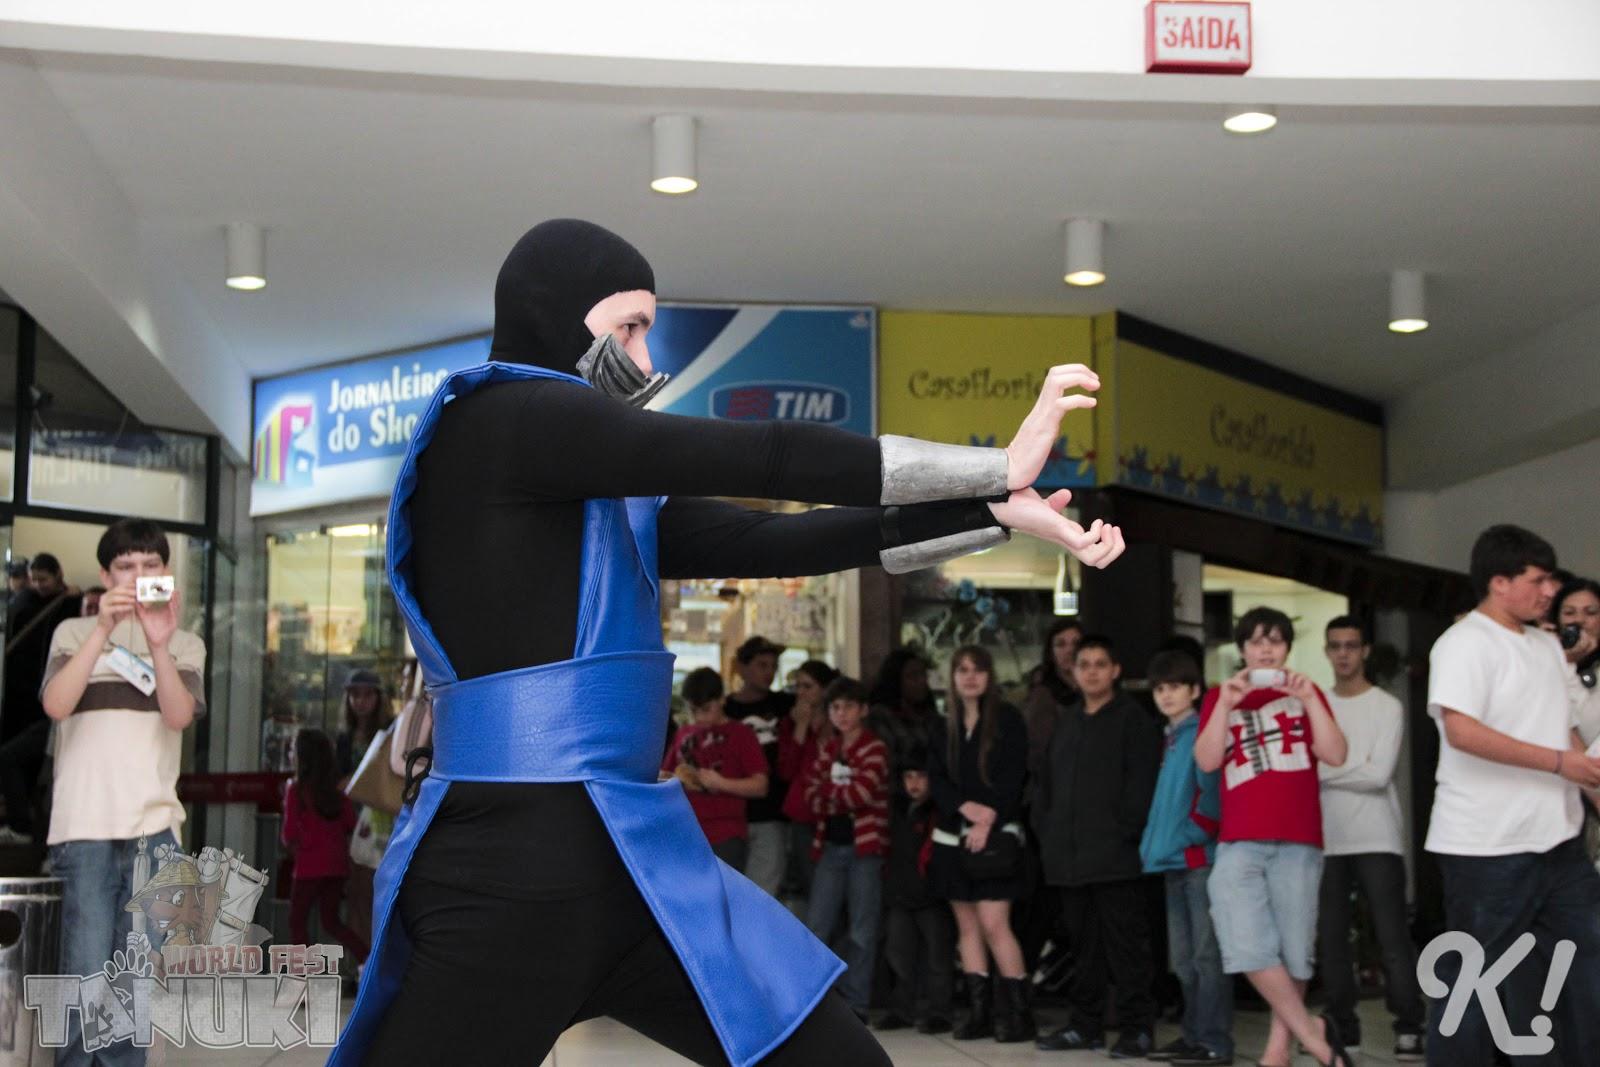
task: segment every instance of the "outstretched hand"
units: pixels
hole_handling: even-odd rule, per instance
[[[1106,524],[1096,518],[1088,529],[1061,514],[1071,500],[1071,491],[1062,489],[1043,499],[1035,489],[1025,488],[1011,492],[1006,502],[989,504],[992,514],[1003,526],[1064,548],[1086,566],[1104,568],[1124,552],[1125,544],[1119,527]]]
[[[1059,438],[1061,419],[1068,411],[1095,407],[1096,399],[1079,393],[1067,393],[1070,389],[1097,390],[1101,382],[1093,370],[1081,364],[1053,366],[1048,373],[1038,399],[1007,448],[1007,488],[1014,491],[1030,487],[1039,476]]]

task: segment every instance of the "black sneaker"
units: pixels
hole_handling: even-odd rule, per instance
[[[872,1027],[880,1031],[888,1031],[909,1028],[912,1024],[906,1019],[891,1011],[883,1014]]]
[[[1198,1046],[1192,1045],[1181,1037],[1166,1045],[1149,1052],[1145,1058],[1149,1060],[1166,1062],[1179,1060],[1185,1055],[1202,1051]]]
[[[952,1028],[952,1024],[949,1018],[943,1016],[933,1015],[918,1021],[915,1026],[916,1032],[929,1035],[949,1032]]]
[[[1092,1050],[1104,1047],[1104,1037],[1101,1033],[1086,1034],[1069,1025],[1049,1034],[1039,1037],[1034,1043],[1039,1050],[1056,1051]]]
[[[1425,1044],[1423,1035],[1419,1033],[1403,1033],[1396,1036],[1394,1048],[1394,1058],[1400,1062],[1421,1062],[1425,1060]]]
[[[1154,1047],[1153,1035],[1147,1030],[1123,1031],[1116,1044],[1109,1050],[1110,1058],[1117,1059],[1146,1058]]]
[[[1194,1047],[1190,1053],[1171,1061],[1174,1067],[1231,1067],[1234,1061],[1232,1055],[1224,1056],[1211,1050],[1201,1047]]]

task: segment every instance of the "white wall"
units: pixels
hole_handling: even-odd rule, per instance
[[[1473,540],[1486,526],[1507,521],[1530,529],[1553,543],[1562,566],[1581,574],[1600,577],[1600,436],[1586,443],[1435,492],[1389,492],[1385,498],[1386,554],[1465,572]]]

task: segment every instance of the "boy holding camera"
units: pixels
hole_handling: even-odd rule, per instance
[[[688,673],[682,686],[682,696],[690,707],[694,722],[680,728],[663,761],[663,777],[676,777],[684,786],[697,819],[715,855],[734,870],[743,872],[748,858],[747,806],[750,799],[765,796],[768,784],[767,762],[754,729],[725,715],[723,682],[717,671],[705,666]]]
[[[888,1012],[875,1024],[878,1030],[901,1029],[914,1024],[920,1033],[931,1034],[949,1031],[953,984],[954,944],[949,906],[930,893],[926,875],[932,848],[932,834],[938,815],[931,796],[927,748],[917,746],[906,751],[901,793],[891,803],[889,860],[884,884],[888,899],[886,958],[894,978]],[[916,1006],[919,981],[926,998],[927,1012],[917,1019]]]
[[[1213,870],[1207,885],[1212,917],[1227,974],[1244,973],[1273,1011],[1266,1049],[1260,1061],[1263,1067],[1289,1067],[1292,1035],[1319,1064],[1349,1067],[1350,1060],[1332,1022],[1313,1019],[1303,1001],[1312,972],[1323,844],[1317,763],[1343,764],[1347,745],[1322,692],[1303,674],[1285,669],[1294,634],[1290,617],[1275,609],[1259,607],[1244,613],[1234,634],[1246,668],[1205,694],[1194,759],[1201,772],[1222,771],[1221,825]]]
[[[1139,846],[1144,872],[1164,876],[1170,962],[1182,988],[1184,1005],[1181,1036],[1148,1056],[1182,1066],[1232,1063],[1232,985],[1224,970],[1211,916],[1207,884],[1215,854],[1221,809],[1219,775],[1200,771],[1192,757],[1199,728],[1197,705],[1201,692],[1200,666],[1184,651],[1165,651],[1152,658],[1147,673],[1157,707],[1166,719],[1165,749],[1148,820]]]
[[[178,627],[180,597],[167,570],[170,548],[159,526],[146,520],[122,520],[107,528],[96,550],[106,588],[97,616],[67,620],[55,629],[46,668],[41,703],[57,725],[53,802],[48,840],[52,872],[63,881],[61,974],[88,975],[100,970],[125,944],[132,917],[125,907],[133,895],[134,860],[141,854],[152,857],[160,844],[178,845],[176,832],[186,816],[176,794],[183,731],[203,712],[204,645],[199,637]],[[78,1013],[73,1013],[58,1064],[88,1064]],[[101,1063],[144,1064],[145,1052],[130,1043],[112,1045],[93,1054]]]

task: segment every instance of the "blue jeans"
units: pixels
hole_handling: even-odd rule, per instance
[[[1314,970],[1314,948],[1323,855],[1318,847],[1292,842],[1248,840],[1218,843],[1208,885],[1212,919],[1227,974],[1248,973],[1281,965],[1297,980],[1310,981]]]
[[[115,952],[126,948],[126,939],[132,928],[132,914],[125,909],[133,895],[132,876],[139,840],[74,840],[50,846],[51,874],[63,880],[61,974],[86,976],[105,967]],[[89,1054],[84,1048],[79,1012],[69,1012],[67,1046],[56,1051],[56,1067],[88,1067],[93,1063],[109,1067],[143,1067],[147,1050],[123,1041]],[[155,849],[162,844],[176,845],[176,838],[169,830],[144,838],[152,874],[156,870]],[[160,950],[160,937],[151,937],[153,948]]]
[[[807,925],[815,936],[828,943],[842,908],[848,907],[849,937],[846,972],[839,984],[840,992],[852,1008],[859,1012],[866,1012],[870,999],[880,911],[883,860],[881,856],[857,856],[854,845],[828,843],[824,845],[814,876],[808,910]]]
[[[1600,876],[1584,855],[1581,835],[1546,852],[1488,856],[1436,855],[1443,881],[1447,930],[1466,932],[1482,945],[1485,955],[1484,971],[1489,970],[1524,932],[1535,935],[1534,950],[1509,974],[1497,991],[1512,1035],[1532,1034],[1535,1015],[1551,1017],[1554,1050],[1546,1056],[1512,1056],[1514,1064],[1565,1064],[1571,1067],[1589,1067],[1600,1048]],[[1478,998],[1474,997],[1454,1034],[1445,1036],[1440,1027],[1447,998],[1432,999],[1427,1049],[1428,1063],[1456,1067],[1475,1067],[1492,1064],[1495,1043]],[[1576,953],[1552,1011],[1546,1012],[1540,1004],[1555,945],[1564,938],[1575,942]],[[1461,957],[1452,951],[1437,959],[1432,975],[1453,989],[1461,970]]]
[[[1166,872],[1165,876],[1167,920],[1170,964],[1181,985],[1184,999],[1182,1037],[1192,1045],[1199,1045],[1223,1057],[1232,1057],[1234,1049],[1231,1033],[1233,1010],[1233,982],[1223,971],[1220,951],[1211,919],[1207,884],[1210,868]]]

